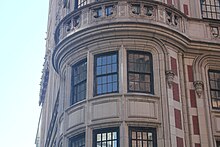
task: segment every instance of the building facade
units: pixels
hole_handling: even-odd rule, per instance
[[[42,78],[39,103],[42,109],[36,143],[40,147],[220,147],[220,0],[215,0],[50,0],[49,11],[45,60]]]

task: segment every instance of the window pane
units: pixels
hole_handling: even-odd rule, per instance
[[[97,69],[96,74],[99,75],[101,74],[101,67],[97,67]]]
[[[97,58],[97,66],[100,66],[102,62],[101,63],[101,58]]]
[[[113,83],[113,92],[117,91],[118,90],[118,86],[117,83]]]
[[[147,132],[143,132],[143,139],[146,140],[147,140]]]
[[[136,147],[136,141],[132,140],[132,147]]]
[[[102,133],[102,141],[105,141],[106,139],[106,133]]]
[[[106,142],[102,142],[102,147],[106,147]]]
[[[106,74],[107,73],[106,66],[102,66],[101,70],[101,74]]]
[[[101,141],[101,134],[97,134],[97,141]]]
[[[141,132],[137,132],[137,139],[142,139]]]
[[[107,88],[108,86],[108,92],[109,92],[113,91],[112,84],[111,82],[110,84],[108,84]]]
[[[111,57],[113,56],[107,56],[107,64],[111,64],[112,60],[111,62]]]
[[[111,73],[112,71],[111,67],[113,67],[111,65],[107,65],[107,73]]]
[[[97,147],[101,147],[101,142],[97,142]]]
[[[148,140],[152,140],[153,136],[152,138],[152,133],[150,131],[148,134]]]
[[[113,132],[113,139],[117,139],[117,132]]]
[[[105,65],[107,61],[107,57],[105,56],[103,56],[102,59],[102,64]]]
[[[108,141],[107,143],[107,147],[112,147],[112,141]]]
[[[147,141],[143,141],[143,147],[149,147],[147,145]]]
[[[151,141],[148,142],[148,147],[153,147],[153,142]]]
[[[112,139],[112,133],[109,132],[107,135],[107,139],[110,140]]]
[[[136,132],[132,132],[132,139],[136,139]]]
[[[117,147],[117,141],[113,141],[113,147]]]
[[[137,147],[142,147],[142,141],[140,140],[136,143],[138,143]]]

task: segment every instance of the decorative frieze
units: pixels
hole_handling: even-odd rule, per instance
[[[57,43],[65,37],[70,33],[73,33],[82,27],[86,28],[87,24],[89,26],[97,23],[101,24],[102,22],[111,21],[116,18],[117,22],[124,21],[126,16],[126,20],[132,19],[136,19],[141,22],[150,22],[152,21],[161,23],[161,26],[165,24],[172,28],[184,33],[184,26],[185,20],[182,15],[173,9],[161,4],[150,2],[152,3],[146,2],[119,2],[117,1],[107,2],[103,2],[99,4],[94,2],[94,5],[86,5],[76,10],[71,12],[62,19],[57,26],[55,34],[55,42]]]
[[[175,13],[170,10],[166,9],[165,12],[166,10],[166,24],[176,27],[180,27],[180,23],[181,17],[179,16]]]
[[[156,20],[156,6],[155,6],[151,4],[145,3],[147,4],[143,3],[132,3],[128,5],[129,7],[129,13],[131,17],[144,17],[148,19],[151,19]]]

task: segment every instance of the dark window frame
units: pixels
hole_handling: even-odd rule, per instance
[[[201,8],[202,18],[207,19],[211,19],[220,20],[220,0],[201,0],[200,1]],[[209,1],[209,5],[207,2]]]
[[[88,4],[88,0],[75,0],[74,3],[75,1],[74,10],[78,10],[77,9],[84,6]],[[80,2],[80,3],[79,4],[79,2]]]
[[[80,134],[79,134],[70,138],[69,139],[69,143],[68,147],[72,147],[73,142],[77,142],[82,140],[82,142],[84,138],[84,146],[78,146],[81,147],[85,147],[86,143],[85,138],[85,132]]]
[[[219,147],[220,147],[220,141],[216,141],[216,146]]]
[[[94,78],[93,95],[95,96],[107,94],[114,93],[118,93],[119,91],[119,64],[118,55],[118,51],[110,51],[112,52],[107,52],[95,55],[94,58]],[[103,74],[97,75],[97,59],[101,57],[107,56],[111,56],[109,55],[116,55],[116,72],[114,72]],[[96,80],[100,77],[109,76],[112,75],[116,75],[117,79],[117,90],[114,91],[113,88],[111,92],[104,92],[98,93],[98,80]],[[107,85],[110,83],[106,82]],[[113,84],[114,82],[115,81],[111,82]],[[110,64],[105,64],[108,65]]]
[[[71,97],[70,104],[73,105],[78,102],[83,100],[86,99],[87,85],[87,59],[82,59],[84,60],[81,60],[72,66],[71,82]],[[75,83],[74,76],[75,76],[74,73],[74,69],[84,64],[85,64],[86,64],[86,68],[85,72],[86,72],[85,77],[86,78],[78,83]],[[85,97],[83,99],[79,97],[78,96],[78,91],[77,93],[77,97],[74,97],[75,88],[80,88],[78,87],[83,85],[81,84],[85,84]]]
[[[150,142],[152,142],[153,146],[153,147],[157,147],[157,135],[156,128],[148,127],[129,127],[129,147],[132,147],[132,141],[135,141],[136,143],[136,147],[139,141],[140,142],[141,141],[143,147],[143,143],[144,141],[148,143],[147,144]],[[132,139],[132,132],[136,132],[136,133],[136,139]],[[145,132],[147,134],[147,139],[143,139],[143,132]],[[141,132],[141,139],[138,139],[137,136],[138,138],[137,132]],[[149,137],[148,134],[148,133],[152,133],[152,138],[151,141],[148,137]]]
[[[154,94],[154,85],[153,70],[153,61],[152,54],[150,52],[140,51],[128,50],[127,53],[127,88],[128,92],[136,92],[141,93]],[[150,65],[150,73],[146,73],[136,72],[129,71],[129,54],[143,54],[148,56],[149,57]],[[129,75],[130,73],[137,74],[141,74],[150,75],[150,92],[146,91],[136,90],[130,90],[129,87]]]
[[[220,101],[220,96],[219,98],[217,97],[218,98],[213,98],[212,96],[212,92],[219,92],[220,94],[220,87],[219,89],[215,89],[211,87],[211,81],[214,81],[215,83],[215,80],[211,80],[210,73],[219,74],[220,74],[220,70],[210,70],[212,69],[208,70],[209,81],[210,91],[211,101],[211,105],[213,109],[220,109],[220,103],[219,105]],[[215,100],[217,104],[217,107],[214,107],[213,104],[213,100]],[[220,84],[220,81],[218,81],[219,82]],[[216,82],[215,84],[217,84]]]
[[[105,128],[93,130],[93,147],[97,147],[97,142],[100,142],[101,143],[101,147],[102,147],[102,143],[105,142],[106,142],[106,144],[107,146],[107,142],[110,141],[111,141],[113,145],[113,141],[115,141],[116,139],[117,143],[117,147],[120,147],[120,134],[119,127],[111,127],[109,128]],[[106,139],[106,140],[103,141],[102,139],[103,139],[102,133],[106,133],[106,136],[108,132],[109,133],[111,133],[111,140]],[[101,134],[101,141],[97,141],[97,134]],[[117,138],[115,139],[113,139],[113,137],[112,133],[115,132],[117,133]],[[107,136],[105,137],[107,138]]]

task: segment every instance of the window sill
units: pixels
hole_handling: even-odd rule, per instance
[[[155,99],[160,99],[160,97],[152,94],[146,93],[145,93],[132,92],[124,94],[126,96],[133,97],[134,96],[143,97],[147,97]]]

